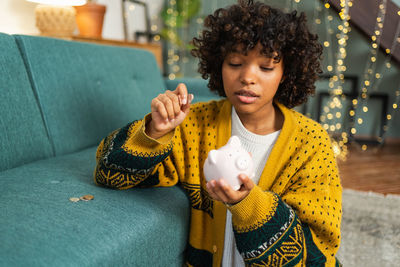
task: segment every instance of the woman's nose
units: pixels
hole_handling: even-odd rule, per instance
[[[251,66],[244,66],[242,69],[240,77],[241,84],[242,83],[246,85],[250,84],[254,84],[256,81],[256,70]]]

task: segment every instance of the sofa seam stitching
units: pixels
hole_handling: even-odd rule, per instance
[[[53,155],[54,156],[56,156],[55,147],[53,139],[51,138],[50,129],[49,129],[47,121],[43,111],[40,99],[39,93],[33,80],[33,74],[30,67],[31,67],[27,57],[26,55],[26,51],[24,41],[22,40],[20,35],[14,35],[14,39],[20,52],[25,68],[35,99],[41,115],[42,120],[44,124],[47,136],[50,143]]]

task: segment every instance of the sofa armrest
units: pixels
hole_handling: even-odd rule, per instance
[[[177,79],[173,80],[165,79],[166,89],[171,91],[175,90],[175,89],[179,83],[183,83],[187,86],[188,90],[188,92],[194,95],[194,103],[197,102],[206,102],[212,100],[217,100],[222,98],[215,93],[210,91],[206,84],[208,84],[207,80],[205,80],[197,78],[183,78],[181,79]]]

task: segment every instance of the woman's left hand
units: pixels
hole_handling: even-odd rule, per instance
[[[207,190],[211,197],[215,200],[220,201],[226,204],[233,205],[238,203],[244,199],[250,192],[254,186],[253,182],[250,178],[243,174],[238,177],[243,183],[239,190],[236,191],[231,188],[223,178],[217,181],[213,180],[207,183]]]

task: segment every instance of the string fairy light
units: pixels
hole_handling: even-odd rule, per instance
[[[339,119],[343,118],[342,113],[343,105],[342,103],[346,101],[346,97],[342,90],[345,82],[343,73],[347,70],[344,61],[347,56],[346,47],[347,46],[348,34],[350,31],[349,18],[350,20],[349,10],[352,5],[352,0],[341,0],[340,2],[341,10],[339,14],[342,23],[338,26],[339,34],[337,34],[338,49],[335,67],[333,69],[333,62],[328,63],[328,71],[331,72],[335,71],[329,80],[330,96],[327,104],[323,107],[323,113],[320,119],[325,130],[326,129],[333,139],[332,142],[334,152],[336,156],[344,160],[345,160],[348,152],[347,150],[348,136],[344,128]],[[326,9],[331,8],[327,0],[324,5]],[[329,41],[325,41],[328,43],[324,43],[325,47],[329,47],[331,45]],[[326,24],[330,25],[331,19],[327,18],[328,20]]]
[[[334,71],[333,64],[334,64],[332,44],[332,39],[331,37],[334,32],[331,25],[331,21],[333,20],[333,16],[329,15],[328,11],[330,7],[329,3],[326,2],[324,6],[326,8],[321,8],[319,1],[317,1],[316,0],[317,6],[316,10],[320,11],[323,10],[323,16],[325,20],[325,24],[327,29],[325,32],[326,32],[326,39],[323,43],[324,47],[328,48],[328,53],[327,51],[328,57],[328,64],[326,70],[327,68],[328,73],[332,73],[333,69]],[[320,20],[319,18],[319,21],[316,21],[317,25]],[[333,85],[330,87],[333,88]]]
[[[399,38],[400,30],[400,21],[399,21],[393,41],[390,49],[385,49],[386,54],[385,59],[379,71],[375,73],[375,81],[372,86],[370,91],[371,93],[377,91],[383,79],[385,71],[384,68],[388,69],[392,68],[390,63],[392,56],[392,51],[395,51],[396,47],[400,41],[400,36]]]
[[[168,0],[167,13],[169,18],[166,22],[166,26],[168,30],[167,33],[169,40],[176,40],[178,35],[177,28],[177,17],[178,13],[176,0]],[[179,50],[177,46],[174,41],[168,43],[169,45],[167,51],[167,72],[169,80],[174,80],[176,77],[177,70],[175,66],[176,61],[179,60]]]
[[[205,15],[204,14],[205,12],[203,6],[205,5],[201,5],[199,14],[201,14],[195,19],[196,25],[195,23],[197,37],[198,36],[200,36],[202,32]],[[197,78],[201,78],[201,76],[199,72],[197,71],[198,65],[198,59],[194,60],[192,60],[192,65],[191,67],[194,71],[195,69],[195,77]],[[217,7],[213,5],[218,5],[218,0],[214,0],[213,2],[212,0],[213,10],[213,12],[216,8]],[[189,60],[189,58],[184,58],[184,60],[186,64]]]
[[[321,25],[322,22],[318,15],[322,10],[322,8],[319,1],[314,1],[315,5],[315,7],[313,11],[313,19],[314,23],[311,24],[311,29],[313,33],[316,33],[317,31],[317,25]]]
[[[390,108],[390,112],[387,115],[387,122],[383,129],[383,134],[378,138],[382,139],[380,141],[382,145],[387,135],[387,133],[390,127],[393,123],[395,114],[396,114],[396,111],[400,110],[400,82],[395,92],[395,99],[393,102],[393,103]]]
[[[181,59],[176,63],[180,63],[180,67],[178,64],[173,67],[175,72],[181,72],[181,76],[185,76],[185,73],[187,69],[185,66],[187,61],[188,61],[188,50],[185,46],[183,49],[180,49],[181,55]],[[188,29],[189,23],[188,19],[189,13],[189,0],[184,0],[183,3],[183,8],[182,15],[184,19],[183,24],[185,24],[184,29]],[[185,44],[188,42],[189,38],[189,32],[188,30],[184,30],[183,33],[183,39]]]
[[[164,38],[166,35],[167,59],[166,74],[170,80],[186,76],[192,75],[192,72],[197,74],[197,63],[196,59],[190,57],[190,51],[192,47],[191,41],[192,37],[192,31],[193,29],[197,30],[197,37],[201,34],[200,30],[204,21],[203,5],[200,0],[196,1],[186,0],[167,0],[167,6],[166,13],[168,14],[168,18],[165,24],[168,34],[162,33]],[[212,5],[219,1],[213,1]]]
[[[395,93],[395,99],[392,104],[389,108],[389,111],[386,117],[385,125],[383,126],[383,130],[382,134],[378,137],[378,141],[381,145],[383,144],[391,125],[393,124],[394,118],[396,111],[400,109],[400,82]],[[392,53],[391,55],[390,51],[395,51],[396,47],[400,42],[400,20],[397,27],[396,33],[393,40],[392,45],[388,54],[385,59],[384,65],[383,65],[390,69],[390,65],[388,66],[388,62],[389,64],[391,57]],[[377,89],[379,85],[377,85],[375,89],[374,87],[371,91],[373,91]],[[378,84],[380,83],[381,79],[379,79],[377,83]],[[398,15],[400,16],[400,12]],[[382,74],[383,76],[383,71]]]
[[[158,42],[161,40],[161,37],[159,33],[158,35],[159,27],[157,24],[157,23],[159,19],[158,15],[153,15],[151,18],[151,31],[154,35],[153,37],[153,41]]]
[[[357,106],[360,105],[361,113],[358,114],[358,119],[353,121],[351,128],[351,134],[354,135],[357,133],[355,122],[361,126],[364,122],[363,117],[364,113],[367,113],[369,109],[367,105],[367,101],[369,97],[371,89],[369,90],[375,82],[377,80],[381,80],[382,74],[378,72],[378,73],[375,72],[378,61],[377,61],[379,53],[378,52],[383,31],[383,26],[386,16],[386,12],[387,0],[383,0],[379,5],[378,16],[377,14],[376,23],[374,29],[374,35],[371,36],[371,48],[369,54],[367,58],[367,62],[365,66],[364,73],[361,85],[362,90],[359,93],[357,99],[352,99],[352,108],[349,115],[355,118],[356,114]],[[365,151],[369,147],[365,144],[361,144],[361,149]]]

